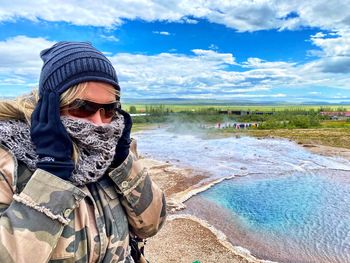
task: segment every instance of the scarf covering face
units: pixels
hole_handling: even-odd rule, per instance
[[[83,185],[91,182],[95,182],[103,176],[113,160],[116,146],[124,128],[124,118],[121,114],[117,113],[116,117],[109,124],[99,125],[94,125],[93,123],[83,119],[72,118],[67,116],[61,116],[61,120],[72,140],[77,146],[79,150],[79,157],[74,170],[70,179],[71,182],[76,185]],[[7,120],[5,121],[0,121],[0,142],[11,150],[18,160],[22,161],[27,165],[28,169],[34,172],[38,161],[38,157],[35,151],[35,148],[30,138],[30,126],[25,122],[17,120]]]

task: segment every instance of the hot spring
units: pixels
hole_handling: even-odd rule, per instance
[[[252,254],[260,258],[282,262],[350,262],[350,162],[344,159],[320,156],[309,152],[295,143],[287,140],[275,139],[258,139],[250,137],[214,139],[203,139],[197,136],[173,134],[162,129],[137,133],[139,150],[142,154],[158,160],[169,161],[176,165],[190,167],[206,172],[213,179],[236,175],[233,179],[224,181],[205,191],[191,198],[185,203],[188,208],[182,212],[191,214],[204,219],[217,228],[225,233],[233,245],[241,246],[250,250]]]

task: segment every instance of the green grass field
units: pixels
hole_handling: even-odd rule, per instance
[[[272,111],[295,110],[318,110],[321,108],[326,108],[330,110],[334,110],[335,111],[340,108],[350,111],[350,105],[233,105],[235,104],[229,105],[220,105],[222,104],[214,105],[209,104],[207,105],[191,105],[185,104],[187,105],[178,104],[149,104],[148,107],[153,106],[151,107],[156,107],[160,105],[163,105],[163,107],[173,111],[173,112],[188,111],[199,111],[203,109],[213,108],[219,110],[232,110],[255,111]],[[145,111],[147,105],[143,104],[123,104],[123,109],[129,110],[130,106],[135,106],[137,111],[140,112]]]
[[[318,129],[287,129],[265,130],[253,130],[247,131],[247,135],[258,137],[276,137],[287,138],[302,144],[316,144],[350,149],[350,128],[320,128]]]
[[[327,121],[323,121],[321,122],[321,126],[324,128],[350,128],[350,122],[339,120],[337,121],[331,120]]]

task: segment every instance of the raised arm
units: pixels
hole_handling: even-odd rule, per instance
[[[134,234],[142,238],[146,238],[155,235],[165,221],[166,215],[166,203],[164,194],[161,190],[151,179],[146,169],[142,166],[138,160],[136,145],[136,141],[131,139],[130,135],[132,126],[132,120],[130,114],[120,109],[117,111],[124,117],[124,129],[116,147],[116,151],[112,166],[116,168],[108,174],[117,186],[122,197],[122,204],[127,212],[128,220]]]
[[[127,214],[129,223],[132,227],[132,231],[138,236],[142,238],[146,238],[155,235],[164,223],[166,216],[166,203],[164,194],[156,184],[151,179],[146,168],[143,167],[137,159],[134,153],[130,151],[130,153],[125,161],[118,167],[108,174],[110,176],[117,186],[122,196],[122,202]]]

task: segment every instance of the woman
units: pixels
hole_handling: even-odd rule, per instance
[[[81,42],[60,42],[40,53],[43,63],[39,84],[39,95],[35,92],[28,96],[0,103],[0,262],[134,262],[130,254],[129,234],[144,238],[155,235],[164,222],[166,213],[164,194],[153,182],[137,160],[136,153],[129,151],[131,143],[130,134],[132,123],[129,114],[120,109],[118,80],[114,69],[110,61],[90,44]]]

